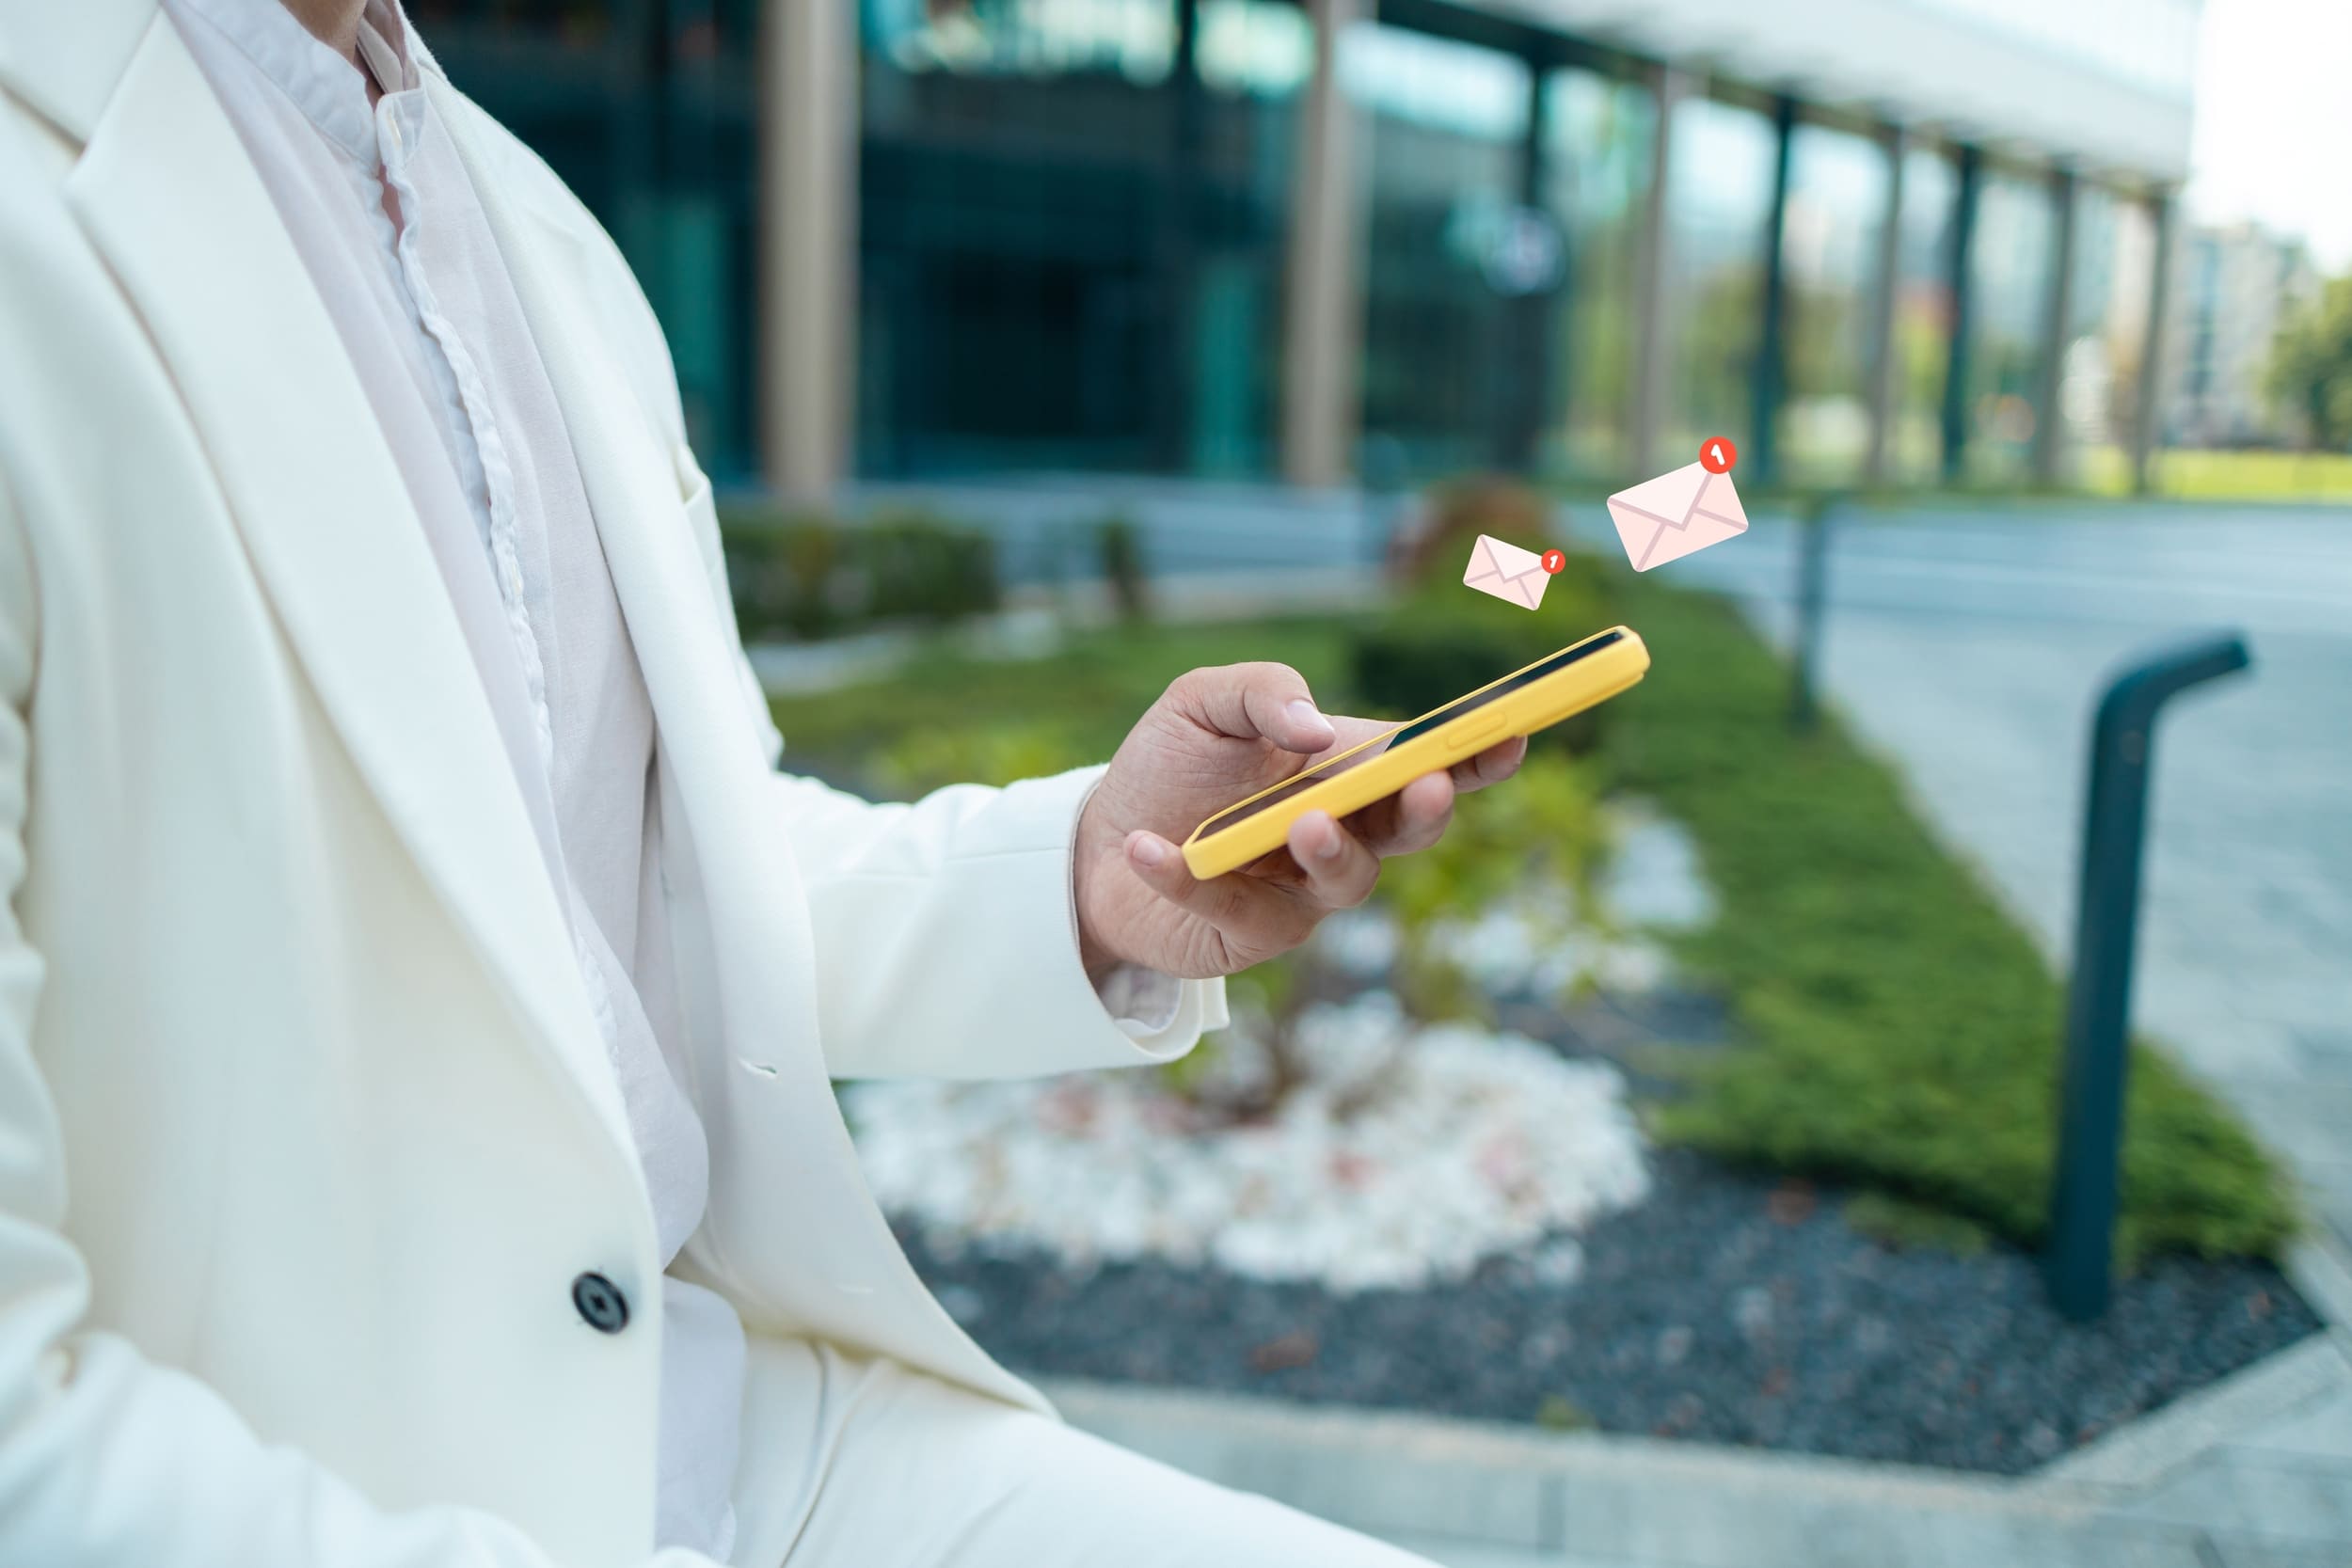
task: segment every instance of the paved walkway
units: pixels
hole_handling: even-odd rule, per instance
[[[2106,674],[2127,655],[2183,634],[2225,626],[2249,634],[2255,671],[2182,698],[2158,726],[2136,1018],[2237,1106],[2306,1180],[2320,1218],[2352,1242],[2352,509],[2120,507],[1960,512],[1839,530],[1832,559],[1824,685],[1865,738],[1895,758],[1946,841],[1975,862],[2061,966],[2071,946],[2089,719]],[[1764,626],[1785,639],[1793,568],[1790,530],[1762,519],[1747,537],[1669,566],[1675,578],[1740,592]]]

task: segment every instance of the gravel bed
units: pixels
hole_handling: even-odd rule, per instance
[[[2120,1284],[2109,1318],[2093,1327],[2069,1325],[2048,1307],[2032,1259],[1999,1247],[1971,1257],[1888,1247],[1848,1226],[1837,1192],[1730,1171],[1685,1151],[1664,1150],[1655,1160],[1656,1192],[1641,1208],[1604,1219],[1578,1238],[1581,1267],[1562,1267],[1545,1249],[1489,1262],[1458,1286],[1348,1294],[1146,1260],[1073,1273],[1041,1254],[942,1256],[906,1227],[909,1252],[945,1304],[993,1355],[1025,1371],[1694,1439],[2017,1474],[2319,1329],[2318,1320],[2272,1267],[2165,1259]]]

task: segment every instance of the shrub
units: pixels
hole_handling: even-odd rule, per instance
[[[1496,476],[1468,476],[1432,487],[1416,520],[1399,539],[1391,565],[1404,581],[1417,583],[1442,577],[1448,562],[1457,582],[1476,536],[1485,533],[1535,549],[1553,535],[1554,501],[1544,494],[1519,482]]]
[[[1149,576],[1138,529],[1125,516],[1112,515],[1097,525],[1097,535],[1103,576],[1109,588],[1120,620],[1131,623],[1147,618],[1149,611]]]
[[[1351,641],[1350,664],[1355,689],[1374,709],[1408,719],[1432,710],[1612,624],[1604,566],[1589,555],[1571,554],[1564,570],[1551,579],[1541,610],[1532,614],[1460,586],[1461,562],[1452,563],[1450,580],[1422,587],[1382,619],[1357,631]],[[1607,711],[1605,704],[1547,735],[1560,736],[1571,750],[1588,750],[1597,740]]]
[[[1479,1012],[1484,999],[1434,948],[1434,937],[1443,923],[1473,920],[1483,909],[1511,903],[1530,890],[1560,894],[1561,908],[1529,911],[1559,936],[1599,920],[1596,888],[1610,841],[1594,776],[1586,766],[1555,752],[1533,756],[1509,784],[1458,801],[1453,824],[1438,844],[1424,852],[1385,861],[1375,901],[1395,917],[1402,940],[1392,983],[1409,1012],[1423,1019]]]
[[[910,619],[943,624],[994,610],[1002,605],[994,539],[989,535],[920,512],[882,513],[848,531],[850,557],[866,578],[866,612],[876,620]]]
[[[1515,481],[1475,476],[1433,488],[1418,524],[1403,541],[1391,563],[1404,592],[1397,609],[1353,638],[1351,670],[1357,689],[1373,707],[1405,718],[1427,712],[1608,626],[1613,618],[1608,571],[1597,556],[1571,550],[1564,569],[1549,579],[1541,608],[1533,614],[1462,586],[1461,578],[1477,537],[1486,533],[1529,548],[1541,549],[1554,540],[1556,505],[1549,497]],[[1598,709],[1565,730],[1571,746],[1590,746],[1597,735]]]
[[[723,535],[730,590],[745,638],[786,637],[805,640],[835,635],[865,621],[908,621],[937,625],[993,610],[1002,602],[993,538],[920,512],[885,513],[851,526],[813,515],[772,515],[730,512]]]
[[[731,526],[722,535],[730,591],[742,635],[748,639],[786,637],[812,640],[839,630],[846,618],[834,590],[841,562],[841,532],[829,519],[813,515],[790,515]]]
[[[952,784],[970,783],[1002,786],[1024,779],[1049,776],[1099,759],[1061,723],[1041,721],[927,728],[910,730],[873,757],[870,768],[878,784],[895,796],[914,798]]]

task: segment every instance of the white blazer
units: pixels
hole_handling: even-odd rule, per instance
[[[0,0],[0,1563],[57,1568],[600,1568],[644,1560],[652,1536],[660,1296],[651,1217],[619,1098],[515,783],[433,559],[338,338],[232,131],[157,0]],[[688,451],[670,363],[656,324],[610,240],[540,162],[433,73],[430,86],[479,187],[562,403],[660,729],[665,862],[694,1094],[712,1141],[710,1207],[683,1266],[731,1299],[754,1334],[825,1336],[1024,1405],[1041,1402],[971,1343],[917,1282],[862,1183],[828,1076],[1025,1074],[1146,1059],[1108,1018],[1079,965],[1071,924],[1069,839],[1090,773],[881,808],[772,771],[778,743],[739,653],[707,483]],[[585,1275],[610,1280],[632,1310],[618,1333],[592,1327],[573,1291]],[[1179,1041],[1221,1016],[1215,988],[1187,987]]]

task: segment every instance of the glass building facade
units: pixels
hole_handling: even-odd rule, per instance
[[[1650,87],[1622,75],[1572,67],[1552,71],[1546,81],[1546,175],[1543,199],[1564,230],[1564,265],[1548,335],[1537,345],[1550,370],[1543,441],[1534,457],[1543,470],[1576,474],[1628,473],[1633,458],[1629,394],[1635,379],[1635,322],[1644,261],[1639,223],[1651,189],[1652,149],[1657,135],[1657,99]]]
[[[2036,433],[2057,420],[2064,449],[2124,441],[2134,417],[2156,241],[2142,182],[2110,173],[2058,182],[2058,166],[1914,135],[1902,143],[1899,201],[1887,127],[1845,107],[1786,101],[1732,79],[1682,79],[1661,126],[1660,66],[1623,40],[1602,44],[1445,0],[1367,0],[1334,49],[1355,257],[1349,439],[1356,457],[1409,477],[1491,467],[1610,482],[1724,434],[1793,483],[1883,481],[2021,481],[2048,460]],[[1289,267],[1318,51],[1311,9],[1289,0],[839,0],[854,17],[853,223],[845,472],[874,479],[1073,470],[1267,481],[1282,476]],[[713,472],[741,482],[762,472],[763,253],[795,220],[761,221],[764,0],[411,0],[411,15],[453,78],[543,154],[615,234],[669,331],[693,436]],[[2002,0],[1919,0],[2066,69],[2185,95],[2197,0],[2091,0],[2073,9]],[[2059,191],[2075,205],[2064,321],[2052,321]],[[1644,310],[1654,311],[1657,359],[1642,364]]]
[[[1525,326],[1521,299],[1557,288],[1557,228],[1523,200],[1534,76],[1526,60],[1510,53],[1373,24],[1347,38],[1340,76],[1351,101],[1368,118],[1362,390],[1362,429],[1412,471],[1457,469],[1492,464],[1521,388],[1516,339]]]
[[[1264,468],[1271,434],[1291,113],[1307,58],[1306,19],[1295,8],[1216,0],[1183,10],[1156,0],[1041,0],[987,7],[869,4],[861,47],[856,460],[861,472],[884,475],[1065,467],[1247,475]]]

